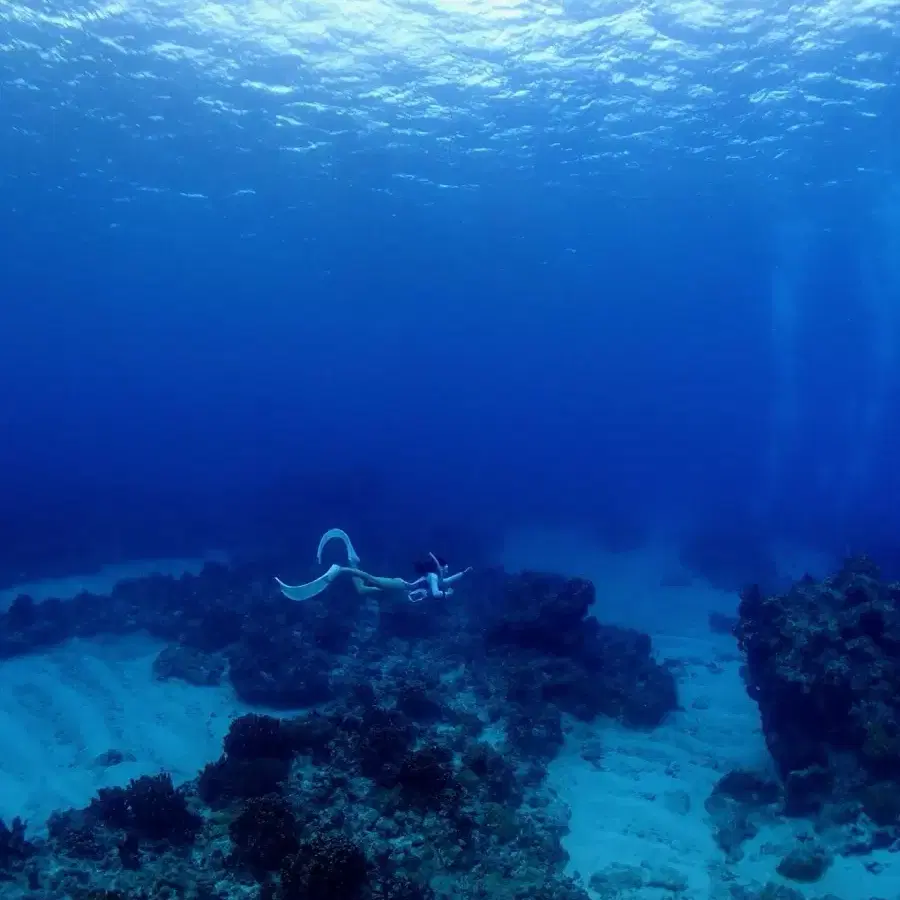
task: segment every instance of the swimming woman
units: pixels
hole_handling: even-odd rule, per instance
[[[472,570],[471,566],[451,576],[446,562],[432,553],[423,561],[416,563],[415,569],[419,577],[411,582],[401,578],[376,576],[359,569],[360,560],[348,535],[341,529],[335,528],[326,532],[320,540],[317,552],[317,561],[321,565],[324,548],[333,538],[342,541],[347,552],[348,566],[332,565],[319,578],[302,585],[291,586],[275,578],[283,594],[290,599],[300,601],[312,598],[322,592],[341,575],[350,575],[358,592],[362,594],[393,590],[405,592],[409,601],[416,603],[428,598],[438,599],[450,596],[455,589],[451,586]]]

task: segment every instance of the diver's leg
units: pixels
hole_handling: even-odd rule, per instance
[[[358,579],[366,586],[384,590],[408,590],[415,585],[401,578],[396,578],[379,576],[375,576],[358,569],[352,568],[346,570],[356,579]]]
[[[362,579],[358,577],[354,577],[353,580],[354,585],[358,593],[363,594],[380,593],[383,589],[373,584],[368,584]]]

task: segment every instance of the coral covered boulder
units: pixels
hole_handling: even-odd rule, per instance
[[[749,693],[759,704],[767,743],[785,781],[788,807],[798,811],[873,780],[900,779],[900,584],[885,583],[872,562],[865,558],[848,561],[837,574],[820,582],[806,576],[785,594],[766,596],[757,587],[743,591],[736,634],[745,659],[745,679]]]
[[[201,818],[189,810],[184,792],[175,789],[170,774],[163,773],[156,776],[145,776],[132,780],[126,788],[117,787],[102,789],[91,805],[90,810],[97,819],[109,827],[122,829],[142,839],[180,844],[189,843],[193,840],[201,825]]]
[[[595,600],[594,586],[584,579],[526,572],[482,581],[478,605],[470,614],[475,625],[483,630],[488,652],[502,657],[504,673],[510,684],[510,701],[529,708],[531,717],[544,718],[534,707],[546,703],[587,721],[602,713],[635,727],[655,727],[678,705],[673,674],[653,658],[651,638],[632,630],[603,625],[588,613]]]
[[[359,896],[369,877],[369,866],[364,852],[351,840],[341,835],[333,836],[322,835],[313,838],[285,860],[281,873],[282,900],[351,900]]]
[[[256,872],[276,871],[288,856],[299,849],[296,821],[289,804],[282,798],[275,796],[250,799],[241,812],[230,824],[229,832],[234,849],[234,859]]]
[[[278,792],[289,773],[295,749],[295,739],[290,727],[279,719],[265,715],[250,714],[234,719],[224,740],[224,754],[216,761],[207,765],[198,776],[197,789],[201,798],[212,807],[223,807],[236,800],[255,798]]]

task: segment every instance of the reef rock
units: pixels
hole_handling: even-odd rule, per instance
[[[815,810],[824,801],[859,795],[868,785],[900,781],[900,585],[883,582],[875,565],[865,557],[848,561],[838,573],[820,582],[807,576],[783,594],[766,596],[756,587],[743,591],[735,632],[745,659],[744,674],[748,692],[759,704],[766,741],[785,784],[787,812],[801,814]]]

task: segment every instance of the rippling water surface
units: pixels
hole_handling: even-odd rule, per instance
[[[479,189],[501,169],[544,183],[590,184],[608,175],[664,166],[707,166],[711,178],[738,176],[813,188],[886,179],[900,128],[900,3],[896,0],[834,0],[805,4],[751,0],[669,0],[660,3],[625,0],[242,0],[230,3],[153,0],[78,3],[0,0],[0,136],[6,177],[40,180],[76,197],[95,188],[94,200],[126,201],[145,191],[171,193],[189,199],[240,197],[257,191],[269,171],[302,179],[331,179],[390,193],[419,183],[429,189]]]

